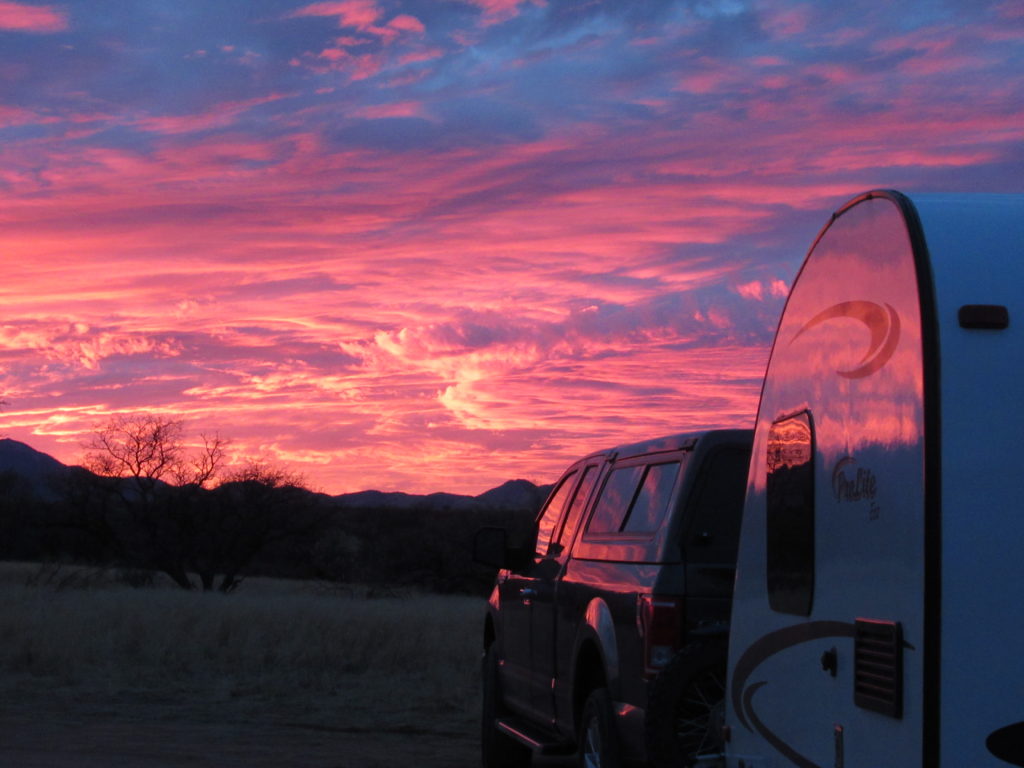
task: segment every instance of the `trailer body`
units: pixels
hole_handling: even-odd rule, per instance
[[[877,768],[882,765],[948,768],[1024,765],[1024,655],[1016,649],[1024,632],[1024,508],[1024,473],[1019,465],[1024,403],[1024,196],[907,196],[887,190],[860,195],[837,211],[819,235],[795,280],[777,331],[760,401],[744,511],[732,612],[725,722],[727,768]]]

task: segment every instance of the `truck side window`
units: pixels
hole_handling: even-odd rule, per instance
[[[617,533],[620,529],[623,520],[636,494],[644,468],[642,464],[628,467],[621,467],[613,470],[604,486],[599,500],[586,529],[587,535]]]
[[[640,486],[640,491],[630,510],[622,530],[626,532],[638,533],[656,531],[667,509],[679,470],[680,462],[649,465]]]
[[[597,479],[599,474],[597,465],[589,465],[585,470],[567,515],[566,515],[556,542],[564,548],[570,546],[580,518],[592,489]]]
[[[805,616],[810,615],[813,598],[815,561],[814,454],[814,433],[811,415],[807,410],[775,421],[769,431],[766,462],[767,480],[766,486],[767,498],[767,585],[770,607],[776,611]]]
[[[575,483],[577,472],[573,471],[564,477],[558,488],[551,496],[539,520],[536,549],[537,558],[546,556],[556,524],[560,518],[570,493]]]

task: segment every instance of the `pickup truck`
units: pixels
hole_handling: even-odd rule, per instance
[[[611,768],[628,763],[686,766],[702,753],[719,750],[729,619],[739,530],[752,438],[750,430],[714,430],[670,436],[593,453],[572,464],[559,479],[524,541],[516,541],[513,532],[499,528],[481,528],[474,540],[474,559],[499,569],[483,624],[482,756],[484,768],[524,768],[535,754],[577,754],[581,765]]]

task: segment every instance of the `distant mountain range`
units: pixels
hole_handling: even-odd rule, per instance
[[[510,511],[535,511],[540,507],[552,486],[538,486],[527,480],[518,479],[510,481],[476,496],[441,493],[422,495],[371,490],[333,496],[333,500],[342,508],[412,509],[417,507],[434,510],[500,509]],[[16,475],[28,484],[39,497],[51,499],[58,495],[56,488],[60,478],[75,470],[47,454],[39,451],[24,443],[10,439],[0,439],[0,473],[9,472]]]

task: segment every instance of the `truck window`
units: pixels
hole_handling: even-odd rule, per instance
[[[611,473],[602,491],[601,496],[587,526],[587,535],[617,533],[636,494],[644,468],[642,464],[633,466],[616,468]]]
[[[536,557],[543,557],[547,554],[555,527],[560,518],[570,493],[575,483],[577,473],[575,470],[564,477],[556,491],[551,496],[539,520],[536,550]]]
[[[570,546],[581,515],[585,507],[588,498],[599,474],[597,465],[591,465],[586,468],[574,497],[568,513],[565,517],[560,531],[556,541],[563,548]]]
[[[773,422],[769,431],[766,462],[767,530],[767,586],[770,607],[776,611],[805,616],[810,615],[813,598],[815,558],[814,459],[814,436],[811,415],[807,410]]]
[[[687,560],[693,562],[735,563],[750,457],[750,448],[728,446],[716,449],[706,457],[698,475],[698,483],[691,496],[688,516],[691,520],[686,546]]]
[[[640,485],[640,491],[631,507],[622,530],[626,532],[638,533],[656,531],[667,509],[679,473],[680,461],[649,466]]]

